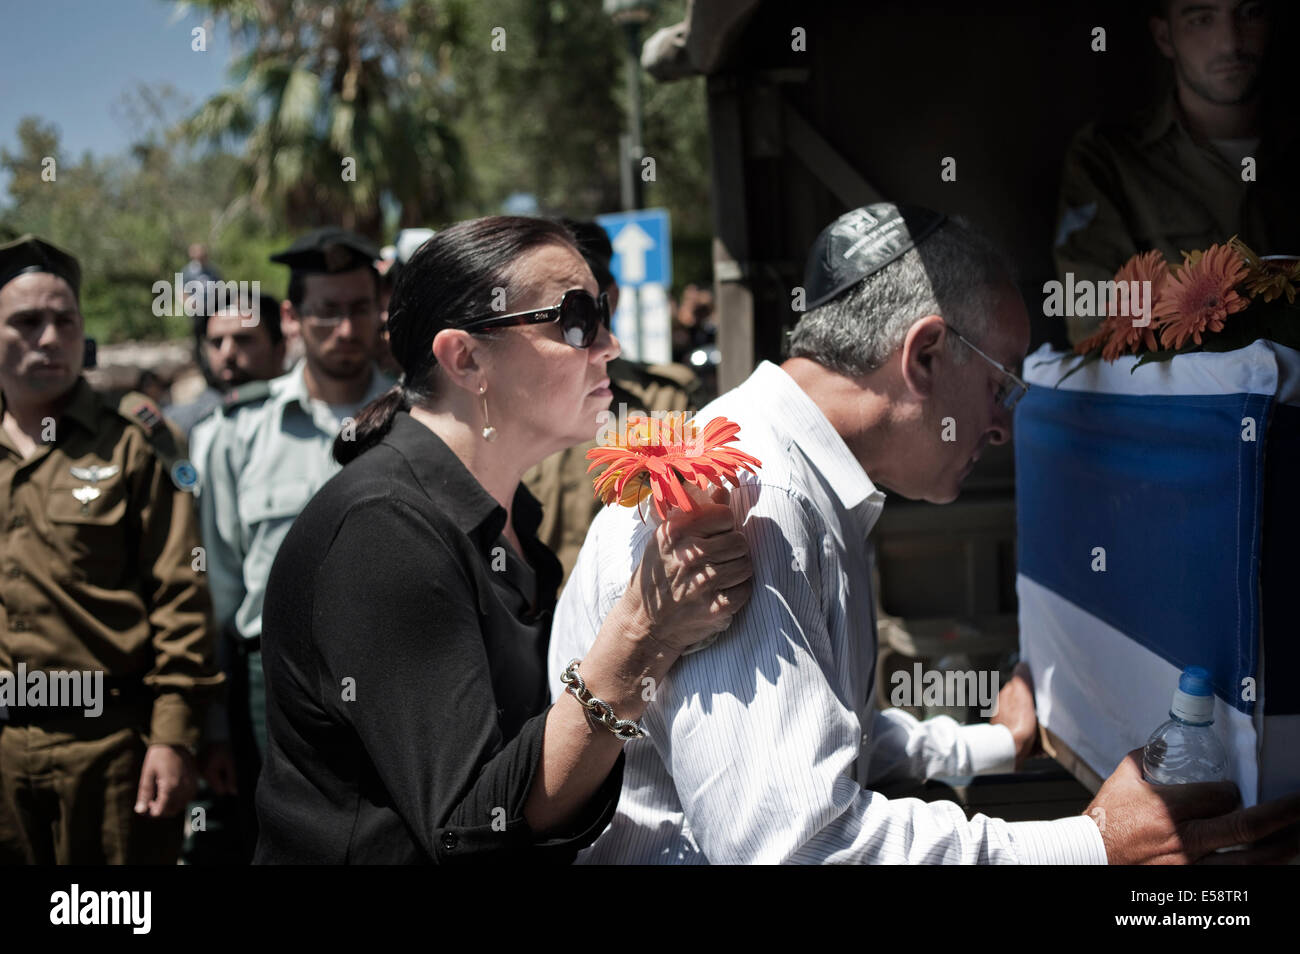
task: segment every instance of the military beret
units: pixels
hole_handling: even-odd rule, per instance
[[[70,285],[75,296],[79,296],[81,272],[77,260],[70,254],[31,234],[27,234],[10,242],[0,245],[0,287],[22,274],[33,272],[46,272],[62,278]]]
[[[360,268],[374,268],[374,263],[380,256],[378,249],[364,237],[340,227],[327,226],[302,235],[286,250],[271,256],[270,261],[288,266],[295,272],[310,274],[332,274],[350,271]]]
[[[805,272],[806,310],[811,310],[835,298],[858,282],[879,271],[919,244],[941,226],[947,218],[944,214],[923,208],[883,202],[866,205],[842,215],[819,234],[810,251]]]

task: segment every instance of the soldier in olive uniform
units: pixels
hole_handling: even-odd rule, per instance
[[[80,268],[73,257],[30,235],[0,247],[0,526],[0,673],[101,673],[104,700],[100,713],[51,698],[48,704],[8,704],[0,722],[0,861],[12,863],[175,863],[185,824],[178,814],[194,790],[203,705],[222,682],[214,661],[208,618],[210,606],[203,575],[196,568],[199,540],[190,490],[197,479],[155,406],[141,395],[129,395],[116,408],[94,392],[81,375],[85,341],[78,299]]]
[[[1285,90],[1268,88],[1267,58],[1277,52],[1276,10],[1257,2],[1211,4],[1200,0],[1154,0],[1150,25],[1156,45],[1173,66],[1173,89],[1150,107],[1120,122],[1087,124],[1073,140],[1064,161],[1054,254],[1060,281],[1108,281],[1133,254],[1158,249],[1170,263],[1181,264],[1183,251],[1200,250],[1238,235],[1259,254],[1300,254],[1300,178],[1293,173],[1300,165],[1300,123]],[[1096,331],[1100,317],[1071,316],[1066,319],[1072,344]]]
[[[590,442],[553,454],[524,475],[524,483],[542,506],[543,517],[536,534],[561,560],[566,581],[600,505],[593,492],[592,476],[588,471],[587,451],[596,446],[596,434]],[[692,370],[680,364],[644,365],[619,358],[609,362],[607,369],[613,394],[609,412],[616,419],[624,407],[627,415],[647,412],[686,411],[700,406],[699,380]],[[609,297],[611,312],[617,307],[619,290],[609,266],[613,251],[604,229],[595,222],[564,220],[600,287]]]
[[[214,711],[208,730],[215,741],[230,740],[241,811],[241,851],[250,858],[255,839],[254,788],[266,742],[265,687],[261,663],[262,607],[267,578],[276,553],[295,518],[319,488],[340,468],[330,453],[335,436],[346,429],[365,405],[385,392],[395,383],[374,366],[380,349],[379,277],[374,264],[379,252],[362,237],[343,229],[326,227],[309,233],[270,260],[291,267],[288,295],[280,311],[285,333],[300,338],[305,355],[290,372],[270,381],[250,382],[229,393],[222,407],[196,425],[193,436],[200,479],[199,500],[201,530],[208,557],[208,573],[220,642],[218,654],[231,681],[230,706]]]

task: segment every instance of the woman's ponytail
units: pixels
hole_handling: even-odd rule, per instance
[[[409,410],[411,405],[404,395],[403,386],[399,383],[368,404],[359,412],[353,429],[345,429],[336,436],[332,451],[334,459],[341,465],[346,464],[381,441],[391,429],[396,415],[403,410]]]

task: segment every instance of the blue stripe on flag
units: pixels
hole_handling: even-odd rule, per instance
[[[1217,693],[1228,704],[1250,714],[1254,703],[1241,701],[1242,679],[1256,675],[1259,618],[1258,591],[1263,446],[1271,400],[1268,395],[1158,396],[1113,395],[1039,387],[1032,389],[1018,407],[1015,421],[1019,570],[1177,666],[1202,665],[1212,672]],[[1242,440],[1244,417],[1255,419],[1255,441]],[[1105,572],[1092,570],[1096,547],[1104,548]]]

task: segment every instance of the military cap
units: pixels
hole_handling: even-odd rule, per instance
[[[328,226],[311,231],[300,237],[286,250],[271,256],[270,261],[288,266],[295,272],[307,274],[332,274],[350,271],[360,268],[374,268],[374,263],[380,256],[378,249],[364,237],[340,227]]]
[[[883,202],[863,206],[842,215],[819,234],[809,254],[805,274],[806,310],[811,310],[833,299],[860,281],[879,271],[922,242],[946,221],[946,215],[924,208]]]
[[[0,287],[22,274],[33,272],[46,272],[62,278],[70,285],[75,296],[79,296],[81,272],[77,260],[70,254],[30,233],[0,246]]]

